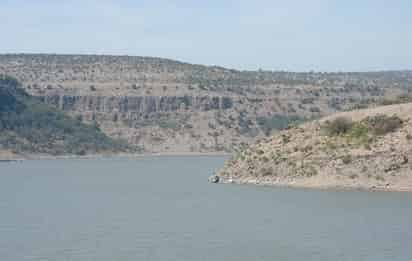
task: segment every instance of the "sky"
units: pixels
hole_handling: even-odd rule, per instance
[[[214,65],[244,70],[333,71],[367,71],[412,69],[412,2],[408,0],[240,0],[233,1],[223,0],[192,1],[183,0],[0,0],[0,53],[44,53],[129,55],[163,57],[197,64]]]

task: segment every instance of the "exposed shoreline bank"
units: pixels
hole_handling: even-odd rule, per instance
[[[400,184],[390,184],[386,183],[378,184],[357,184],[341,183],[343,184],[335,183],[330,183],[326,182],[322,183],[316,183],[297,181],[270,181],[247,179],[243,180],[229,179],[230,180],[221,179],[221,177],[217,183],[226,185],[230,184],[243,185],[249,185],[266,187],[283,188],[305,189],[327,191],[357,191],[380,192],[412,192],[412,187],[408,186],[403,186]]]

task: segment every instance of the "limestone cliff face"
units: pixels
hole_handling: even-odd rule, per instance
[[[141,146],[148,152],[184,153],[189,152],[230,152],[267,136],[277,129],[282,129],[292,122],[316,118],[355,107],[366,106],[387,97],[396,97],[400,95],[408,95],[412,89],[412,71],[364,73],[301,73],[258,71],[239,71],[213,66],[194,65],[165,59],[144,57],[81,55],[0,55],[0,74],[7,74],[15,77],[22,82],[27,92],[56,107],[86,122],[97,122],[103,131],[111,137],[125,139],[131,143]]]
[[[92,111],[98,113],[118,113],[126,115],[141,114],[147,114],[165,112],[187,111],[198,112],[217,110],[225,110],[233,108],[233,97],[205,96],[146,96],[125,96],[121,97],[115,96],[79,96],[54,94],[52,95],[39,96],[42,101],[66,111]]]
[[[134,144],[140,145],[148,152],[180,152],[184,153],[195,152],[229,152],[237,145],[248,142],[248,138],[241,137],[235,128],[231,131],[229,126],[225,128],[216,123],[217,118],[224,118],[232,113],[235,105],[238,101],[233,97],[211,96],[120,96],[72,95],[55,93],[36,97],[42,101],[81,119],[85,122],[97,122],[105,132],[114,137],[125,139]],[[261,131],[255,125],[255,136],[262,135]]]

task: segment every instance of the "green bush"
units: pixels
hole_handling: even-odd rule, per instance
[[[336,120],[326,122],[322,127],[325,133],[329,136],[343,136],[347,138],[350,142],[354,142],[365,145],[365,148],[370,149],[370,144],[375,140],[376,136],[384,135],[391,132],[395,131],[402,126],[403,122],[399,117],[395,116],[378,115],[376,116],[368,117],[363,120],[359,122],[353,122],[346,118],[341,117],[334,119]]]
[[[342,161],[344,164],[348,164],[352,162],[352,159],[351,155],[345,155],[342,157]]]
[[[266,135],[270,135],[272,131],[276,130],[280,130],[287,129],[290,125],[295,124],[301,123],[302,122],[306,119],[298,116],[295,116],[274,115],[272,115],[274,116],[266,117],[258,117],[257,120],[258,125],[259,125],[262,130]]]
[[[350,138],[359,139],[365,139],[368,137],[369,129],[367,125],[362,123],[356,122],[358,123],[354,123],[351,128],[347,131],[347,133]]]
[[[166,129],[170,129],[177,130],[180,128],[179,122],[178,122],[174,120],[162,120],[158,122],[159,127]]]
[[[350,131],[354,124],[350,119],[343,117],[339,117],[331,121],[327,121],[323,126],[324,131],[325,131],[328,136],[336,136],[346,134]]]

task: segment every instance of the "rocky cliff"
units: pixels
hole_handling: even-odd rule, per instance
[[[388,97],[395,97],[408,94],[412,88],[412,73],[407,71],[366,73],[302,73],[255,71],[237,71],[214,66],[194,65],[165,59],[145,57],[79,55],[0,55],[0,73],[11,75],[20,80],[29,93],[87,123],[97,122],[103,131],[111,137],[127,139],[130,143],[143,147],[146,152],[229,152],[268,136],[275,130],[284,128],[292,122],[316,118],[352,108],[366,105]]]

